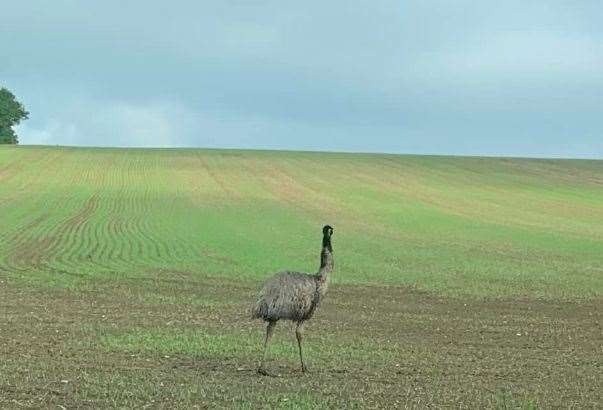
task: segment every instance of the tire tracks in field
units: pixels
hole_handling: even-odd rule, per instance
[[[241,195],[233,189],[228,185],[226,180],[223,176],[211,169],[205,158],[208,154],[203,152],[197,154],[197,158],[202,168],[206,173],[215,183],[219,187],[225,192],[227,196],[235,200],[241,199]]]
[[[158,159],[154,158],[151,169],[157,173],[154,178],[143,178],[144,190],[141,198],[132,197],[132,204],[137,210],[136,214],[139,215],[139,224],[140,234],[145,238],[145,242],[151,246],[146,248],[151,251],[144,256],[155,264],[165,262],[166,256],[169,260],[172,257],[169,246],[160,233],[158,238],[155,232],[161,232],[161,225],[154,223],[153,215],[157,218],[161,217],[153,214],[152,203],[158,203],[161,198],[156,194],[157,188],[160,184],[165,176],[162,172],[164,169],[160,167],[160,163]]]
[[[484,223],[497,224],[506,224],[507,219],[502,212],[511,212],[514,223],[519,227],[531,229],[549,230],[554,226],[556,230],[573,237],[580,237],[579,232],[588,231],[591,239],[600,239],[601,232],[589,231],[589,222],[580,222],[582,229],[578,230],[567,225],[567,220],[573,215],[580,215],[586,212],[591,215],[598,213],[603,215],[596,206],[583,203],[569,202],[563,197],[536,197],[532,191],[515,189],[511,191],[512,196],[504,195],[510,188],[509,181],[502,181],[502,185],[482,182],[483,174],[472,167],[463,166],[462,159],[440,164],[448,167],[435,169],[420,165],[406,163],[387,156],[374,165],[389,171],[380,174],[389,177],[381,179],[367,175],[363,177],[371,178],[373,186],[382,186],[386,192],[394,192],[428,205],[446,214],[467,219],[477,218]],[[533,185],[526,179],[538,174],[531,175],[527,170],[525,174],[512,174],[514,181],[528,187]],[[465,196],[461,197],[455,191],[443,193],[438,187],[449,185],[453,182]],[[405,186],[391,178],[397,176],[403,178],[408,170],[413,176],[412,186],[406,178]],[[467,187],[479,186],[479,192],[487,195],[476,200]],[[517,161],[505,160],[498,165],[509,169]],[[554,212],[562,209],[564,213]],[[550,210],[543,214],[543,209]],[[429,183],[437,180],[437,184]],[[470,175],[462,174],[469,171]],[[493,179],[488,182],[498,181]],[[461,168],[462,172],[456,170]]]
[[[101,212],[99,212],[98,220],[93,229],[88,234],[94,238],[95,243],[94,252],[90,254],[90,259],[92,259],[95,265],[102,266],[110,270],[114,270],[122,265],[122,261],[116,257],[120,244],[118,236],[114,234],[113,221],[115,213],[122,213],[120,208],[122,196],[121,193],[121,178],[117,169],[121,169],[120,164],[114,158],[114,165],[108,170],[102,185],[102,187],[107,194],[104,199],[101,205]],[[125,173],[124,177],[128,178],[127,170],[121,170]]]
[[[43,261],[44,256],[57,238],[49,234],[60,222],[52,223],[49,211],[36,217],[31,221],[20,226],[15,224],[12,230],[4,233],[2,237],[3,242],[8,243],[5,253],[5,260],[9,270],[24,270],[26,266],[39,268]],[[58,171],[62,169],[62,161],[59,160],[65,153],[52,151],[53,155],[48,155],[49,151],[42,150],[33,158],[38,161],[32,169],[43,167],[47,172],[37,172],[30,176],[25,170],[20,185],[14,187],[17,198],[22,194],[31,195],[32,187],[45,186],[45,191],[37,192],[37,196],[41,196],[46,191],[52,189],[52,185],[48,183],[49,175],[58,175]],[[53,198],[52,202],[38,202],[37,207],[47,210],[52,208],[55,204],[63,198]],[[39,184],[44,177],[46,184]],[[61,205],[65,206],[63,200]]]
[[[42,150],[37,151],[31,151],[26,153],[29,154],[24,156],[26,157],[10,161],[0,169],[0,182],[4,184],[24,170],[36,167],[35,163],[44,157],[45,152]],[[25,164],[28,164],[28,167],[25,167]]]
[[[57,229],[60,239],[54,251],[56,255],[52,260],[53,267],[67,267],[72,270],[81,270],[81,258],[91,254],[84,249],[93,247],[92,239],[90,234],[91,230],[96,228],[97,224],[91,224],[90,220],[98,211],[103,202],[102,191],[107,179],[107,174],[112,168],[114,161],[113,157],[106,163],[101,164],[98,158],[94,153],[90,153],[88,162],[90,165],[83,168],[81,173],[73,173],[71,182],[76,186],[96,189],[86,200],[75,215],[65,220]]]
[[[89,224],[89,220],[99,207],[100,195],[95,193],[85,201],[83,205],[77,213],[65,221],[54,234],[59,238],[48,251],[49,252],[58,256],[54,259],[64,265],[74,265],[74,254],[76,250],[80,249],[84,241],[81,239],[87,236],[82,234],[86,229]],[[77,270],[77,265],[73,266]]]
[[[11,251],[7,251],[2,266],[3,270],[21,270],[17,267],[24,265],[25,260],[26,261],[31,264],[35,265],[37,264],[35,260],[32,261],[32,256],[30,253],[30,249],[36,249],[45,247],[44,239],[40,240],[40,239],[31,238],[31,231],[48,219],[48,214],[44,214],[37,217],[22,227],[22,229],[9,241],[13,243],[12,247],[9,243],[10,247],[15,248]],[[23,244],[27,244],[29,246],[23,246]]]
[[[54,233],[63,222],[59,219],[52,219],[50,210],[64,208],[68,205],[70,197],[65,197],[56,194],[52,196],[45,195],[55,188],[55,184],[66,184],[65,178],[70,175],[67,171],[70,167],[66,166],[68,158],[63,151],[45,150],[41,149],[35,158],[40,158],[33,169],[42,168],[46,170],[29,175],[26,170],[21,177],[20,187],[15,186],[15,191],[21,190],[20,196],[33,199],[34,203],[26,203],[30,208],[46,210],[48,218],[43,219],[45,223],[32,225],[26,223],[22,226],[14,225],[12,231],[6,234],[3,239],[12,244],[6,254],[6,258],[12,269],[18,269],[14,262],[19,261],[19,265],[24,266],[25,258],[31,258],[30,263],[38,265],[49,259],[48,255],[53,244],[60,239]],[[74,179],[71,186],[78,182]],[[35,190],[39,186],[43,189]],[[31,196],[34,191],[36,196]]]
[[[120,266],[127,268],[140,268],[144,265],[161,265],[178,258],[180,251],[173,241],[166,241],[167,235],[162,233],[161,224],[156,222],[161,220],[161,216],[170,209],[170,204],[165,203],[162,199],[160,190],[163,184],[169,184],[170,180],[165,180],[165,165],[161,163],[162,157],[152,157],[144,161],[139,158],[132,158],[122,167],[113,176],[119,189],[107,204],[106,214],[107,218],[103,226],[102,234],[107,240],[107,245],[103,249],[100,259],[118,262]],[[141,189],[132,189],[132,180],[137,180]],[[146,177],[137,179],[141,174]]]
[[[336,204],[332,201],[322,192],[305,184],[298,179],[294,177],[281,166],[272,160],[259,160],[255,169],[249,169],[249,173],[253,171],[257,173],[259,167],[261,171],[259,176],[270,194],[278,200],[294,206],[301,206],[307,209],[314,211],[319,209],[325,211],[332,211],[336,208]]]
[[[47,219],[47,216],[43,216],[36,219],[24,230],[22,234],[12,238],[13,245],[8,254],[7,262],[9,269],[22,270],[30,267],[41,268],[48,268],[52,260],[56,260],[59,257],[52,255],[59,255],[61,249],[66,246],[65,241],[71,241],[74,234],[80,231],[82,227],[93,213],[98,205],[98,195],[95,194],[86,201],[83,206],[77,213],[60,224],[57,230],[43,233],[35,238],[31,238],[31,231]]]

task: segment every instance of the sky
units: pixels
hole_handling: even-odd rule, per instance
[[[100,2],[69,0],[32,0],[3,4],[0,16],[0,85],[9,88],[30,112],[30,118],[16,128],[22,144],[165,147],[204,147],[505,156],[603,158],[603,3],[599,0],[509,0],[321,1],[285,2],[278,0],[163,1],[107,0]]]

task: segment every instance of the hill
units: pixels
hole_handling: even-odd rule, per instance
[[[19,146],[0,148],[0,269],[17,278],[58,286],[84,286],[94,281],[156,276],[168,271],[245,281],[257,281],[280,269],[315,271],[318,261],[320,228],[325,222],[335,226],[334,245],[336,257],[335,283],[366,284],[400,284],[445,294],[496,297],[590,298],[600,296],[603,286],[603,161],[423,156],[185,149],[110,149]]]
[[[603,225],[603,161],[548,160],[209,150],[94,149],[43,147],[0,147],[0,407],[65,408],[457,408],[596,408],[600,405]],[[334,225],[335,281],[315,317],[305,325],[304,353],[311,374],[300,374],[293,327],[279,322],[269,354],[267,367],[281,377],[266,378],[256,373],[264,333],[263,324],[249,318],[260,280],[281,269],[316,270],[323,223]]]

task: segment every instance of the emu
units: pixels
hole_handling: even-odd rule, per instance
[[[259,293],[258,299],[251,317],[263,319],[267,324],[263,355],[258,370],[259,374],[267,376],[271,374],[265,369],[265,362],[269,343],[278,319],[289,320],[297,324],[296,333],[302,372],[308,372],[303,359],[302,346],[303,328],[304,322],[310,319],[328,290],[329,274],[333,268],[333,259],[331,241],[333,230],[332,226],[326,225],[323,228],[322,250],[320,256],[320,266],[317,274],[311,274],[286,271],[276,274],[265,283]]]

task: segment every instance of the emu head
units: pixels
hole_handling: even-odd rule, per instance
[[[332,252],[331,237],[333,233],[333,228],[329,225],[325,225],[323,228],[323,240],[322,242],[323,248],[327,248],[330,252]]]

